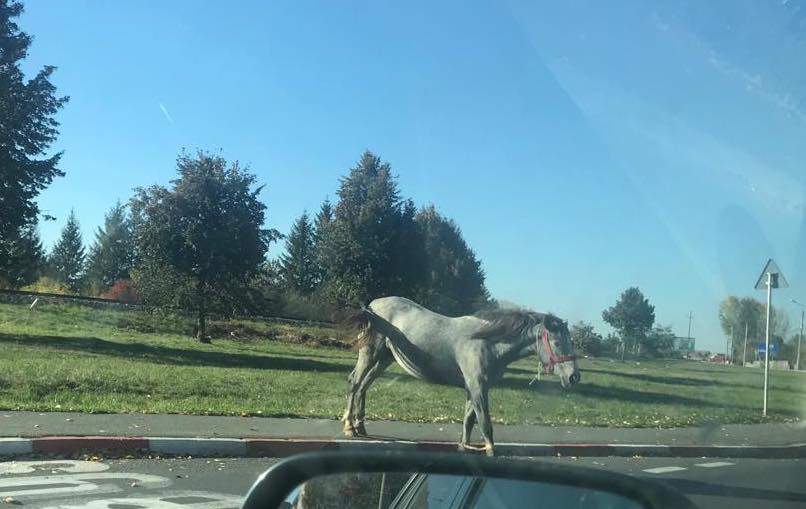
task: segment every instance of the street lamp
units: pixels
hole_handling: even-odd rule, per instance
[[[804,320],[804,316],[806,313],[806,305],[803,304],[794,299],[790,299],[792,303],[800,307],[801,307],[801,319],[800,332],[798,338],[797,352],[796,356],[795,367],[796,370],[800,370],[800,355],[801,345],[803,337]]]

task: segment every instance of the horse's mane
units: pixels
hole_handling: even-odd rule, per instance
[[[562,320],[550,313],[542,313],[526,310],[507,310],[496,309],[482,311],[473,315],[490,322],[470,337],[477,339],[485,339],[493,341],[510,341],[514,339],[522,339],[528,331],[537,325],[542,323],[550,330],[554,331],[562,327]]]

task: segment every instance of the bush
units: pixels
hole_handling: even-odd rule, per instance
[[[587,323],[581,321],[571,326],[570,331],[571,337],[576,349],[580,353],[595,356],[601,355],[602,351],[602,337],[594,330],[593,326]]]
[[[117,280],[107,291],[101,294],[101,297],[107,299],[129,302],[139,302],[139,296],[135,282],[129,279]]]
[[[76,295],[64,283],[47,276],[42,276],[35,283],[22,287],[21,290],[26,291],[44,293],[49,293],[65,295]]]
[[[281,297],[282,304],[280,313],[283,317],[303,320],[318,321],[330,321],[334,310],[332,306],[326,303],[325,299],[316,293],[310,296],[305,296],[293,291],[287,290]]]
[[[131,314],[126,313],[121,321],[120,326],[144,333],[169,333],[189,336],[194,334],[194,327],[192,319],[172,312],[159,309],[150,309],[152,310],[140,311]]]

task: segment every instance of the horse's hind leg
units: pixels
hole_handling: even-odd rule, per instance
[[[356,395],[356,404],[357,408],[355,414],[354,427],[356,434],[365,436],[367,434],[364,423],[366,394],[369,387],[393,361],[393,357],[390,351],[384,347],[378,350],[377,361],[369,370],[361,383]]]
[[[369,331],[361,333],[370,335],[366,340],[366,344],[360,348],[356,365],[348,377],[348,383],[349,387],[347,397],[347,406],[342,418],[344,425],[343,430],[346,436],[356,436],[355,420],[356,398],[363,382],[369,372],[378,361],[378,355],[385,347],[382,337]]]
[[[480,426],[480,431],[485,444],[484,448],[488,456],[492,456],[494,451],[493,432],[488,406],[488,388],[482,383],[477,383],[468,387],[471,403]]]
[[[460,450],[468,448],[472,432],[476,422],[476,414],[468,391],[464,416],[462,436],[459,446]]]

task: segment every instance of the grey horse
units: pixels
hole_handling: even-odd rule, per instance
[[[490,387],[502,377],[507,366],[514,361],[537,353],[545,365],[556,370],[563,388],[569,388],[579,382],[581,377],[566,322],[550,314],[527,311],[495,311],[483,316],[447,317],[431,311],[408,299],[400,297],[385,297],[374,300],[365,308],[352,314],[349,321],[359,329],[358,340],[359,352],[356,366],[348,377],[349,387],[346,410],[343,417],[344,431],[347,436],[367,435],[364,423],[366,394],[370,385],[394,360],[412,376],[429,382],[464,387],[466,395],[464,423],[459,449],[477,449],[469,445],[472,430],[478,420],[486,454],[492,455],[494,448],[492,427],[489,412],[488,394]]]

